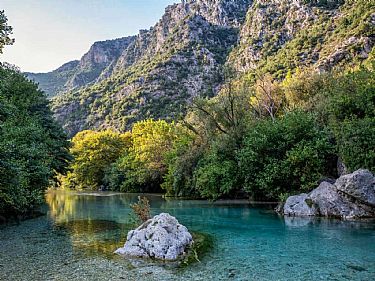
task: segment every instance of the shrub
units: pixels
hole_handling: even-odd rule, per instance
[[[228,136],[220,136],[211,145],[203,157],[198,163],[196,171],[194,172],[195,188],[201,197],[215,200],[224,196],[229,196],[234,192],[241,188],[242,184],[239,179],[237,162],[235,155],[236,144],[233,139]]]
[[[308,191],[315,187],[319,179],[324,176],[329,176],[334,174],[334,168],[336,164],[334,145],[330,139],[328,132],[317,123],[314,115],[297,111],[288,113],[283,117],[275,120],[274,122],[270,120],[264,120],[259,122],[250,128],[246,136],[243,144],[243,148],[239,151],[238,156],[241,172],[245,180],[245,190],[257,197],[269,199],[276,199],[284,193],[295,193],[303,191]]]
[[[136,216],[141,222],[144,222],[150,219],[151,217],[150,211],[150,207],[149,200],[145,197],[138,196],[138,202],[136,203],[131,204],[130,206],[133,212]]]
[[[339,154],[345,164],[350,171],[354,171],[360,168],[366,168],[374,172],[375,170],[375,118],[369,118],[348,120],[341,123],[340,125],[336,130],[336,135]]]
[[[374,171],[375,167],[374,146],[375,132],[375,72],[361,67],[359,70],[353,71],[337,77],[331,81],[331,85],[322,90],[325,95],[323,106],[318,109],[333,132],[336,139],[339,155],[343,161],[351,171],[361,168],[367,168]]]

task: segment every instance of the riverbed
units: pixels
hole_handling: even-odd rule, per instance
[[[131,226],[129,205],[137,200],[137,194],[127,194],[104,192],[83,192],[49,191],[46,195],[47,204],[43,208],[47,215],[19,223],[0,227],[0,280],[170,280],[375,280],[375,221],[357,221],[347,222],[330,219],[288,218],[280,217],[273,212],[273,205],[247,202],[243,200],[213,202],[194,200],[179,200],[165,199],[159,195],[146,195],[150,200],[152,215],[167,211],[192,231],[206,234],[212,238],[212,247],[194,263],[184,267],[161,263],[128,260],[114,254],[113,251],[124,244],[127,232]]]

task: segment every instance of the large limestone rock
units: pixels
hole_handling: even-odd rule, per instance
[[[330,217],[337,217],[346,219],[355,218],[368,217],[372,216],[371,208],[365,205],[361,204],[355,200],[351,200],[344,194],[339,192],[336,188],[336,186],[326,182],[322,182],[319,187],[315,189],[309,194],[308,199],[316,211],[316,215]]]
[[[306,200],[308,196],[309,195],[304,193],[299,195],[291,196],[286,200],[284,207],[284,213],[285,215],[298,216],[313,216],[317,213],[316,212],[314,207],[311,207],[307,204],[308,200]]]
[[[134,230],[129,231],[126,242],[123,248],[120,248],[114,252],[121,255],[137,257],[147,257],[165,260],[175,260],[184,255],[186,248],[193,243],[192,235],[188,232],[187,228],[179,223],[176,218],[166,213],[162,213],[150,219]]]
[[[289,216],[317,216],[336,217],[346,219],[375,217],[375,177],[370,171],[361,169],[351,174],[343,175],[333,184],[326,182],[322,182],[318,187],[308,194],[302,194],[289,197],[282,208],[282,214]]]
[[[335,186],[337,190],[342,192],[350,196],[351,196],[365,204],[375,207],[375,178],[373,174],[367,170],[361,169],[354,172],[354,173],[342,176],[336,181]]]

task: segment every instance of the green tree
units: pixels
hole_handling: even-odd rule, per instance
[[[118,159],[111,167],[108,171],[106,177],[107,184],[114,190],[120,190],[126,192],[133,192],[160,191],[160,186],[163,182],[163,178],[167,171],[167,154],[173,147],[175,141],[179,139],[182,128],[174,123],[169,123],[163,120],[153,120],[149,119],[135,123],[131,131],[132,141],[132,145],[127,153]]]
[[[372,171],[375,171],[375,117],[365,117],[367,118],[347,120],[341,123],[339,128],[338,126],[335,131],[338,147],[338,152],[342,160],[350,171],[354,171],[360,168],[366,168]]]
[[[10,36],[12,33],[12,27],[8,25],[8,20],[4,12],[5,11],[0,11],[0,54],[2,54],[4,46],[8,45],[12,45],[14,43],[14,39],[10,38]]]
[[[167,172],[164,177],[164,181],[162,187],[166,192],[166,196],[191,197],[199,197],[199,195],[196,191],[193,176],[199,160],[203,157],[203,147],[200,143],[201,140],[193,132],[186,128],[180,127],[179,137],[174,141],[173,146],[166,154]]]
[[[375,76],[374,71],[364,68],[360,69],[346,73],[335,78],[331,82],[327,87],[322,90],[327,98],[319,109],[322,116],[326,119],[329,126],[334,133],[337,143],[339,156],[351,171],[361,168],[365,168],[375,171],[375,141]]]
[[[70,158],[68,151],[69,143],[61,128],[56,123],[49,108],[47,99],[34,83],[28,80],[13,67],[2,65],[0,69],[0,183],[0,214],[4,215],[25,213],[43,201],[45,188],[57,180],[56,174],[65,172]]]
[[[273,121],[268,119],[257,122],[254,126],[250,127],[244,141],[243,147],[238,153],[238,159],[240,164],[241,172],[245,180],[245,189],[254,196],[266,199],[276,199],[283,194],[288,193],[295,193],[303,191],[309,191],[316,186],[319,179],[325,176],[329,176],[334,175],[334,168],[336,163],[335,156],[335,147],[326,130],[316,122],[316,119],[313,114],[298,112],[290,112],[284,116]]]
[[[104,184],[105,171],[122,155],[131,147],[131,137],[130,133],[120,134],[108,130],[100,132],[86,130],[79,133],[71,140],[73,144],[70,151],[75,158],[70,167],[71,171],[64,180],[65,187],[78,188],[84,188],[97,189]]]
[[[236,143],[229,137],[225,135],[222,135],[211,142],[211,144],[197,164],[196,170],[194,172],[194,181],[196,190],[201,197],[215,200],[223,196],[230,197],[237,191],[242,188],[242,183],[240,175],[238,172],[238,166],[235,152],[237,148]]]

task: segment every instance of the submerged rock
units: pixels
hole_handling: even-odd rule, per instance
[[[322,182],[318,187],[308,194],[303,193],[299,195],[289,197],[286,201],[282,210],[282,214],[289,216],[317,216],[336,217],[345,219],[362,218],[375,217],[375,177],[370,171],[361,169],[353,173],[341,176],[334,184],[327,182]]]
[[[187,229],[187,228],[179,223],[176,218],[166,213],[161,213],[143,223],[143,224],[136,229],[129,231],[126,242],[123,248],[120,248],[114,252],[121,255],[137,257],[146,257],[167,260],[175,260],[184,255],[187,249],[193,242],[192,236]]]

